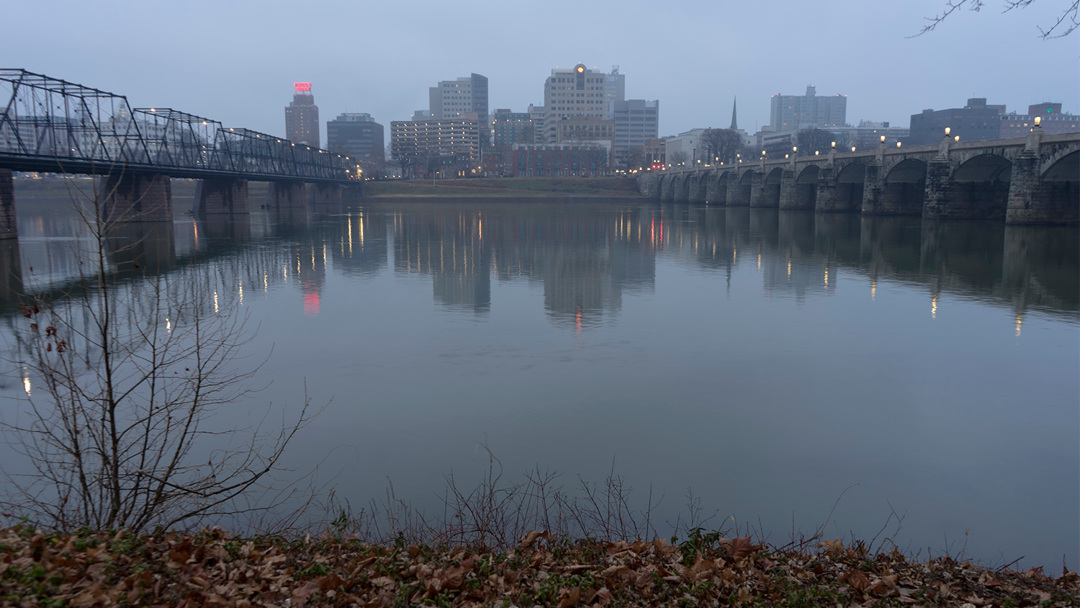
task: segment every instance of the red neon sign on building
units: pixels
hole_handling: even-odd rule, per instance
[[[294,87],[296,92],[310,92],[311,88],[311,82],[294,82]]]

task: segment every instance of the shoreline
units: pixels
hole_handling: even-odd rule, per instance
[[[545,532],[529,531],[511,548],[499,551],[478,544],[433,546],[406,543],[401,535],[389,543],[369,543],[345,532],[337,519],[320,535],[238,537],[213,527],[196,532],[136,536],[123,531],[78,530],[70,534],[44,532],[26,524],[0,529],[0,604],[102,606],[151,603],[199,606],[390,606],[413,605],[464,606],[691,606],[714,605],[761,606],[1038,606],[1042,608],[1074,606],[1080,597],[1080,576],[1066,569],[1058,578],[1044,574],[1042,566],[1019,572],[1006,568],[990,569],[946,556],[922,561],[909,559],[896,550],[871,554],[860,540],[846,546],[839,540],[805,541],[801,546],[776,548],[755,544],[751,538],[724,538],[695,529],[687,539],[641,541],[553,538]]]

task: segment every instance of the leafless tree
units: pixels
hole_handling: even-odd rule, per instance
[[[708,160],[729,163],[735,162],[737,154],[741,153],[743,148],[743,138],[737,131],[730,129],[706,129],[701,136],[701,142],[703,146]]]
[[[0,462],[0,512],[27,517],[38,526],[68,530],[81,526],[138,531],[198,524],[203,518],[237,516],[279,505],[280,494],[261,503],[252,494],[267,488],[289,442],[312,418],[306,402],[295,419],[271,430],[264,420],[246,428],[215,428],[210,419],[224,406],[236,404],[250,393],[250,381],[257,366],[244,368],[244,348],[249,336],[242,320],[216,290],[210,273],[194,264],[167,274],[142,271],[136,243],[118,247],[120,218],[103,218],[102,195],[96,191],[74,205],[90,235],[77,253],[79,273],[73,287],[58,295],[29,298],[14,323],[13,362],[26,372],[27,396],[5,410],[0,425],[8,457]]]
[[[796,135],[796,144],[798,147],[798,153],[802,156],[813,155],[815,151],[824,153],[828,151],[831,147],[832,142],[836,140],[835,135],[827,131],[815,128],[801,129]]]
[[[1074,32],[1080,25],[1080,0],[1064,0],[1057,14],[1057,18],[1047,28],[1039,27],[1040,37],[1044,39],[1059,38],[1067,36]],[[921,35],[933,30],[954,13],[965,8],[972,11],[978,12],[986,5],[985,0],[947,0],[941,12],[931,17],[926,18],[927,23],[915,36]],[[1003,0],[1003,12],[1026,8],[1037,0]]]
[[[675,166],[685,163],[689,158],[688,154],[684,151],[681,150],[670,153],[667,159],[667,164]]]

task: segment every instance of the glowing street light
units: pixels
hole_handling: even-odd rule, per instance
[[[951,128],[950,127],[946,127],[945,130],[945,135],[948,136],[949,136],[951,132]]]

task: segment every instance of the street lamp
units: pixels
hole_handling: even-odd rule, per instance
[[[901,147],[901,142],[899,141],[896,142],[896,147],[899,148]]]
[[[945,135],[948,136],[949,136],[951,132],[951,128],[950,127],[946,127],[945,130]]]
[[[957,142],[959,142],[960,138],[959,134],[954,137],[954,141]]]
[[[852,152],[855,152],[856,151],[856,147],[854,146],[852,146],[851,149]]]
[[[1041,116],[1035,116],[1034,121],[1035,126],[1038,127],[1041,125]]]
[[[836,142],[834,141],[831,142],[831,146],[834,150],[836,147]]]
[[[883,145],[884,144],[886,140],[886,136],[885,135],[881,135],[880,137],[880,141]]]

